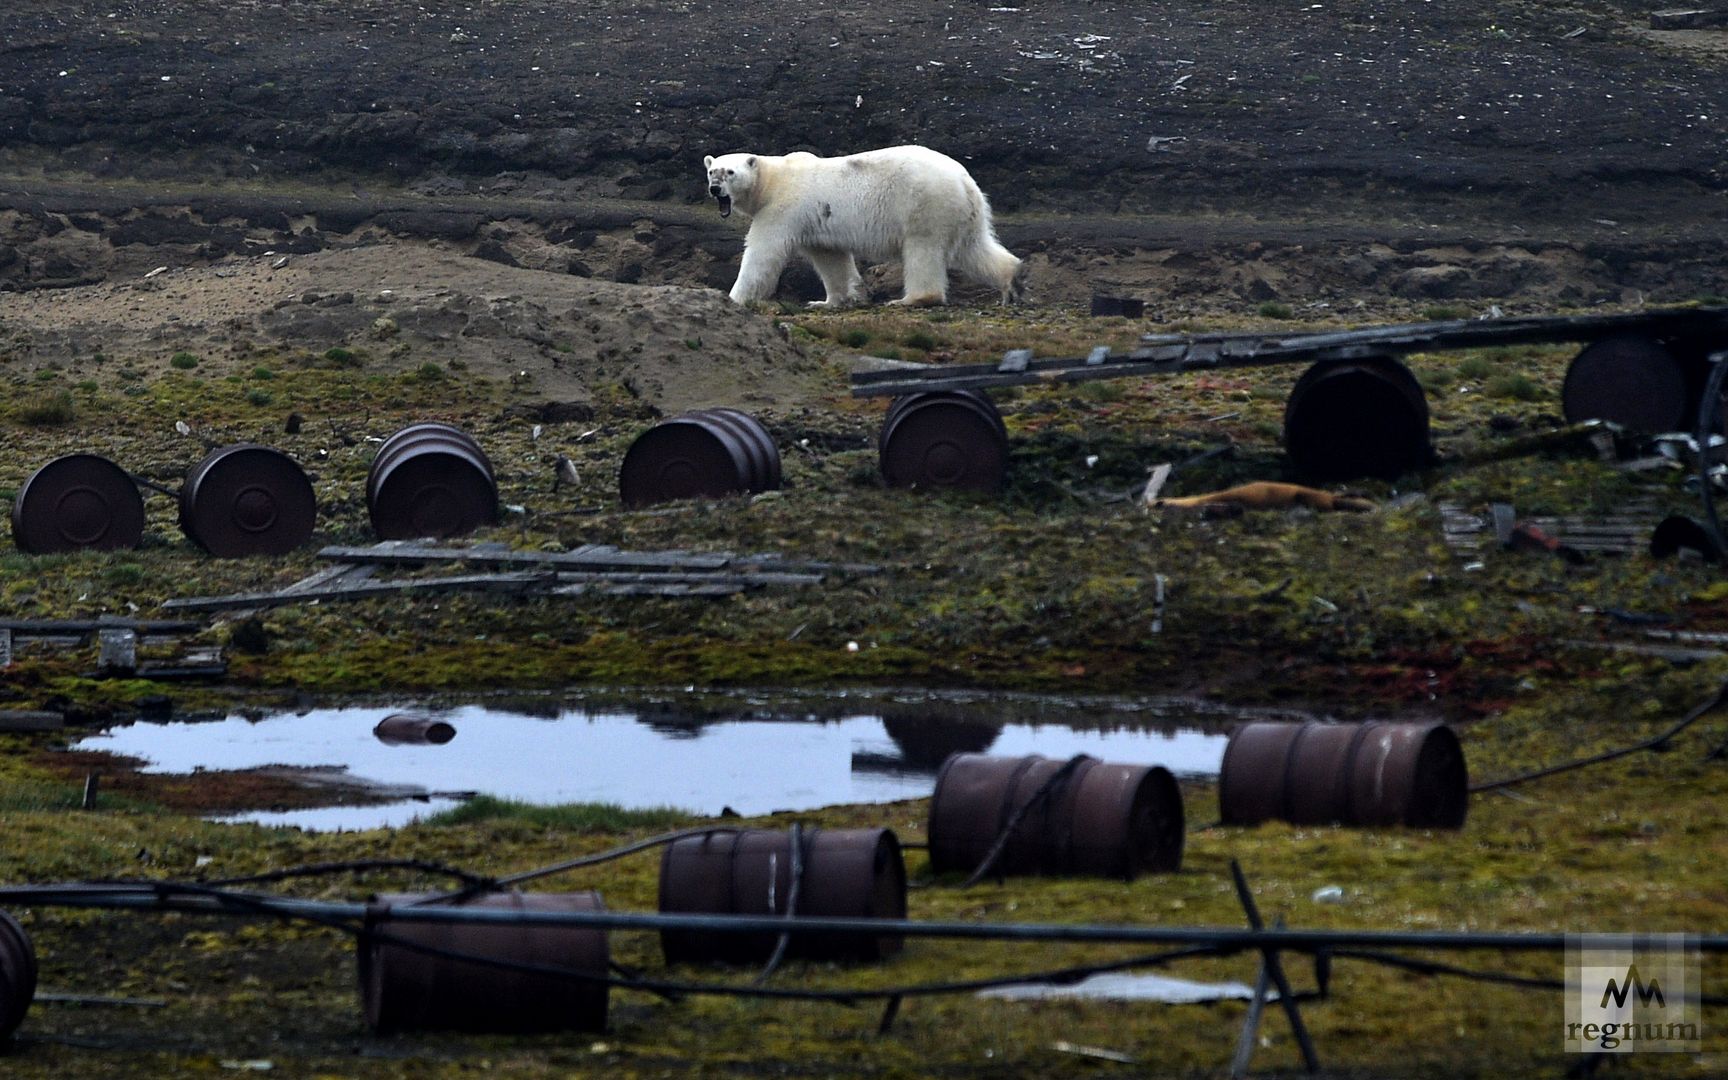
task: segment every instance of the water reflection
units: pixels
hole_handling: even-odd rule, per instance
[[[418,785],[429,797],[390,805],[246,814],[237,819],[318,829],[398,826],[452,804],[442,793],[477,792],[535,803],[610,802],[629,807],[672,806],[710,815],[729,807],[743,814],[925,797],[943,760],[959,750],[1064,758],[1083,751],[1110,762],[1163,765],[1179,775],[1216,774],[1225,739],[1221,725],[1243,715],[1199,704],[1156,699],[1086,699],[911,693],[809,695],[782,697],[664,692],[633,699],[594,697],[572,700],[514,697],[452,707],[348,706],[194,721],[136,722],[84,739],[74,749],[110,751],[145,759],[148,771],[173,773],[280,766],[344,768],[354,777],[390,785]],[[448,724],[460,735],[444,744],[383,744],[372,733],[384,717],[406,710]]]

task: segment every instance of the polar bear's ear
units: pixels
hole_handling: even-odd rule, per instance
[[[757,164],[757,159],[753,155],[747,159],[747,167],[751,168],[755,168]]]
[[[704,165],[705,169],[712,169],[715,159],[712,155],[706,155],[704,158]]]

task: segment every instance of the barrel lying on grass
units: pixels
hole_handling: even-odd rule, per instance
[[[299,465],[279,451],[259,445],[239,444],[214,450],[190,470],[179,494],[179,521],[186,535],[210,554],[220,557],[287,554],[310,540],[316,521],[316,500],[312,485]]]
[[[764,426],[751,415],[726,407],[688,413],[662,422],[637,437],[626,453],[618,475],[623,505],[634,507],[697,497],[717,498],[735,494],[754,494],[780,488],[782,478],[780,452]]]
[[[1008,450],[1006,430],[999,411],[987,397],[977,391],[961,390],[909,394],[896,399],[886,414],[879,438],[880,471],[890,487],[990,491],[1000,490],[1005,480]]]
[[[658,909],[663,913],[785,915],[793,887],[793,833],[767,830],[744,830],[684,838],[665,847],[662,856]],[[906,879],[901,848],[893,831],[884,829],[800,830],[799,877],[794,916],[902,919],[906,916]],[[743,963],[767,960],[776,948],[777,936],[665,929],[660,936],[667,963],[713,961]],[[812,959],[871,961],[899,952],[903,938],[891,935],[873,937],[855,934],[797,935],[790,936],[788,954]]]
[[[8,912],[0,911],[0,1042],[9,1038],[22,1021],[33,1000],[37,979],[37,962],[32,943],[18,922]]]
[[[498,521],[497,486],[491,462],[476,441],[460,429],[440,422],[415,423],[394,433],[381,445],[368,474],[367,502],[374,533],[382,539],[406,539],[460,536]]]
[[[1226,745],[1219,781],[1220,810],[1224,825],[1248,825],[1274,819],[1301,825],[1404,826],[1419,828],[1462,828],[1467,813],[1468,779],[1465,758],[1455,733],[1443,724],[1372,721],[1358,724],[1302,723],[1249,723],[1236,728]]]
[[[1283,442],[1294,466],[1305,475],[1320,479],[1347,479],[1368,476],[1390,479],[1433,462],[1428,409],[1422,388],[1407,367],[1390,357],[1378,357],[1357,361],[1330,361],[1313,364],[1297,381],[1286,402]]]
[[[392,917],[392,910],[432,899],[424,894],[384,894],[372,899],[365,928],[410,943],[406,945],[362,937],[357,944],[360,989],[365,1021],[377,1032],[409,1029],[501,1032],[604,1031],[608,1005],[609,950],[605,932],[601,929],[537,924],[411,922]],[[587,891],[555,894],[487,893],[463,901],[464,906],[523,912],[584,913],[605,910],[598,892]],[[592,978],[576,979],[459,959],[421,949],[467,954],[508,963],[566,969]]]
[[[30,554],[47,554],[89,549],[112,550],[136,547],[142,539],[145,517],[142,496],[129,474],[117,464],[99,455],[80,453],[59,457],[40,467],[25,480],[13,502],[11,517],[14,540],[19,549]]]
[[[1004,830],[1020,815],[992,869],[1001,874],[1078,874],[1130,879],[1144,872],[1173,871],[1180,868],[1186,823],[1179,788],[1169,771],[1159,766],[1108,764],[1084,755],[1072,764],[1035,755],[1017,758],[964,753],[951,756],[940,769],[929,809],[928,837],[931,866],[936,872],[976,870],[997,844]]]

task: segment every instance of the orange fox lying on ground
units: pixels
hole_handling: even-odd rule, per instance
[[[1377,505],[1366,498],[1338,494],[1294,484],[1275,482],[1254,482],[1229,489],[1196,496],[1155,499],[1151,505],[1156,508],[1165,507],[1184,509],[1198,508],[1214,512],[1230,513],[1250,509],[1284,509],[1301,506],[1324,511],[1371,511]]]

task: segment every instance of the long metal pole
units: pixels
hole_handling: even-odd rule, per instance
[[[913,937],[1202,945],[1229,951],[1279,949],[1305,952],[1341,948],[1536,951],[1564,950],[1569,935],[1559,933],[1264,929],[1091,924],[1064,925],[820,917],[667,914],[602,911],[537,912],[465,907],[403,905],[389,908],[392,921],[405,922],[570,926],[623,930],[694,930],[726,933],[899,935]],[[174,886],[166,882],[161,893],[152,885],[49,885],[0,887],[0,905],[67,907],[363,921],[370,907],[362,903],[304,900],[238,892],[227,897],[173,892]],[[1716,934],[1693,938],[1701,952],[1728,952],[1728,935]],[[1667,940],[1663,935],[1628,934],[1628,940]]]

